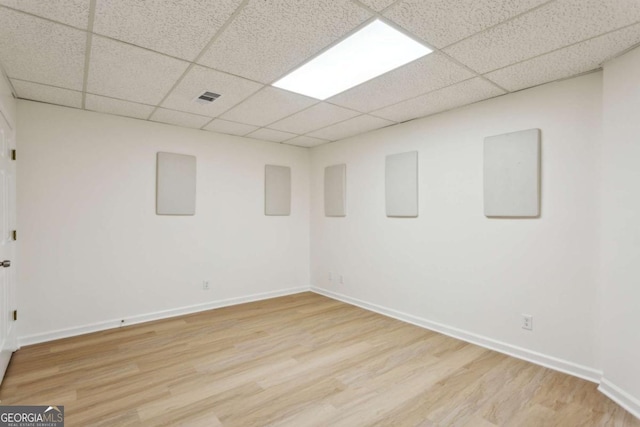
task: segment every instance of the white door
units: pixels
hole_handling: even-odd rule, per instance
[[[16,222],[15,205],[16,199],[15,162],[12,158],[12,151],[15,147],[15,130],[11,128],[0,110],[0,382],[1,382],[12,354],[17,348],[17,338],[14,317],[14,310],[16,310],[16,292],[15,243],[13,237]]]

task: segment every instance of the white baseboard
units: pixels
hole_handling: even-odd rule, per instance
[[[599,385],[598,390],[607,396],[637,418],[640,419],[640,401],[623,390],[605,378],[602,378]]]
[[[341,301],[390,317],[452,337],[467,342],[539,365],[596,383],[600,381],[602,374],[599,370],[516,346],[473,333],[419,317],[367,302],[328,290],[312,286],[310,291]]]
[[[46,342],[120,327],[179,316],[208,310],[278,297],[309,291],[309,287],[297,287],[245,296],[213,301],[205,303],[128,317],[121,319],[110,320],[69,328],[19,337],[19,345],[23,346]]]

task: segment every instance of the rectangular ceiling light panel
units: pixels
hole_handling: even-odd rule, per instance
[[[273,84],[273,86],[318,99],[323,100],[392,70],[432,52],[432,50],[383,22],[379,20],[375,20],[350,36]]]

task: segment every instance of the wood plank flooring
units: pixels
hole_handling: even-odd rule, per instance
[[[0,391],[1,404],[65,405],[66,426],[182,425],[187,426],[469,426],[478,427],[501,426],[640,426],[640,422],[596,390],[594,384],[311,293],[300,294],[236,306],[26,347],[15,353]]]

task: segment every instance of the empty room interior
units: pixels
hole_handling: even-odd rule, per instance
[[[640,1],[625,0],[0,0],[0,425],[11,425],[28,411],[54,414],[70,426],[170,425],[201,426],[640,426]]]

